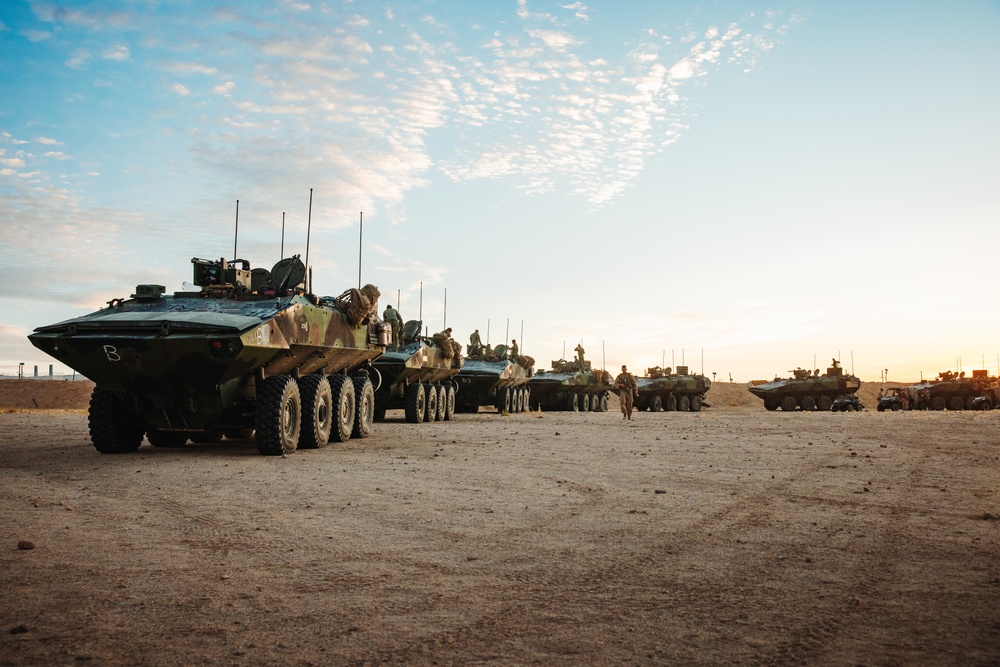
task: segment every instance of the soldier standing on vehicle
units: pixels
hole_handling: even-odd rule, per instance
[[[398,310],[394,310],[390,303],[383,313],[383,320],[390,325],[391,331],[391,344],[393,348],[398,348],[401,341],[401,336],[402,320]]]
[[[516,339],[512,339],[511,344],[509,348],[509,357],[512,361],[516,361],[519,353],[519,348]]]
[[[475,356],[480,354],[482,350],[482,343],[480,334],[477,328],[470,336],[469,356]]]
[[[580,371],[585,371],[584,360],[584,354],[585,350],[582,346],[582,341],[574,349],[577,353],[577,357]]]
[[[622,372],[614,379],[614,384],[619,393],[620,405],[623,416],[623,420],[627,419],[632,420],[633,401],[634,395],[637,394],[637,383],[634,376],[627,371],[627,365],[622,365]]]

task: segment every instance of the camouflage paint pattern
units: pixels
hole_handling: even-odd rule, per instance
[[[538,371],[530,378],[527,384],[531,394],[531,408],[552,411],[574,410],[581,395],[588,395],[592,401],[594,396],[601,397],[609,394],[613,390],[612,379],[606,371],[579,371],[577,362],[570,362],[560,360],[551,362],[554,369],[575,369],[567,370]]]
[[[377,374],[372,378],[378,387],[376,394],[376,412],[383,412],[387,409],[404,408],[405,387],[413,382],[439,384],[448,381],[461,371],[465,362],[461,354],[448,360],[440,347],[421,336],[418,340],[408,342],[395,349],[389,349],[374,361],[372,365]]]
[[[672,374],[656,377],[636,377],[639,395],[636,407],[641,410],[646,409],[654,396],[659,396],[663,402],[671,395],[677,398],[681,396],[698,396],[703,400],[712,383],[710,379],[703,375],[689,375]],[[706,403],[703,407],[708,407]]]
[[[830,406],[823,407],[825,401],[832,405],[833,400],[843,395],[855,394],[860,387],[860,379],[851,375],[844,375],[839,367],[828,368],[824,375],[816,376],[800,369],[794,372],[794,377],[786,379],[776,379],[771,382],[749,387],[751,393],[764,400],[765,407],[769,410],[776,410],[787,397],[795,400],[794,407],[803,407],[803,400],[810,401],[820,409],[830,410]]]
[[[498,390],[526,385],[533,374],[533,369],[509,360],[467,359],[463,367],[455,377],[459,390],[456,395],[456,404],[465,407],[475,407],[496,405],[498,397]]]

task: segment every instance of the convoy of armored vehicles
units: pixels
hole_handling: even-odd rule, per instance
[[[704,408],[710,407],[705,401],[707,392],[711,386],[711,380],[703,375],[689,374],[687,366],[679,366],[674,373],[670,367],[665,368],[657,367],[648,368],[645,376],[637,378],[638,394],[636,408],[641,411],[646,410],[654,412],[662,410],[670,411],[697,412]]]
[[[529,379],[527,386],[530,391],[530,408],[534,410],[557,411],[605,412],[608,408],[612,379],[608,371],[592,369],[591,361],[561,360],[552,361],[552,369],[548,371],[540,370]]]
[[[482,407],[493,406],[498,412],[517,413],[529,410],[530,390],[527,385],[533,374],[534,361],[530,356],[513,355],[506,345],[501,344],[493,348],[488,346],[470,351],[462,368],[454,378],[458,388],[456,412],[465,413],[477,413]]]
[[[948,371],[940,373],[935,379],[904,387],[890,387],[880,397],[876,408],[879,412],[905,410],[987,410],[1000,406],[1000,379],[989,376],[986,370],[975,370],[969,378],[964,372],[958,373]]]

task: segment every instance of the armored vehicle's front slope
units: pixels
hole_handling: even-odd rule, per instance
[[[276,454],[370,433],[374,404],[373,390],[364,368],[382,352],[388,336],[374,314],[378,291],[374,286],[348,291],[337,298],[309,295],[300,287],[306,271],[297,257],[279,262],[272,271],[250,270],[248,261],[194,260],[194,281],[200,290],[167,294],[161,285],[140,285],[130,299],[115,299],[98,312],[37,329],[29,338],[34,345],[96,382],[90,413],[91,436],[97,450],[107,453],[135,451],[145,434],[153,446],[177,446],[190,440],[209,441],[227,437],[244,437],[255,430],[260,453]]]

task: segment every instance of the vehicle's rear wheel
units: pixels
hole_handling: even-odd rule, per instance
[[[820,411],[826,412],[831,411],[833,403],[833,399],[829,396],[821,395],[816,400],[816,408]]]
[[[691,407],[690,397],[684,395],[679,397],[677,401],[677,411],[685,412],[690,411]]]
[[[653,412],[657,412],[662,410],[662,397],[658,395],[653,395],[649,401],[649,411]]]
[[[671,394],[666,399],[663,406],[665,411],[675,411],[678,409],[676,397]]]
[[[435,388],[437,394],[436,398],[437,404],[437,408],[435,418],[436,421],[445,421],[445,414],[447,403],[446,389],[444,385],[439,385]]]
[[[354,422],[351,434],[351,438],[367,438],[372,434],[375,415],[375,400],[374,389],[368,375],[359,375],[352,378],[355,395],[355,409]]]
[[[809,396],[804,396],[801,401],[801,409],[804,411],[814,411],[817,405],[816,401],[813,397]]]
[[[437,390],[435,386],[428,384],[425,387],[425,396],[426,412],[424,420],[429,422],[436,420],[437,408]]]
[[[783,411],[792,411],[796,408],[797,404],[796,399],[792,396],[786,396],[780,401],[780,406]]]
[[[419,423],[423,421],[426,411],[426,399],[423,385],[418,382],[414,382],[406,386],[404,398],[404,410],[406,422],[411,423]]]
[[[95,387],[91,395],[88,421],[90,434],[93,445],[99,452],[107,454],[135,452],[141,444],[145,429],[142,423],[126,409],[122,401],[115,393]]]
[[[301,400],[298,383],[289,375],[278,375],[266,378],[257,388],[255,415],[255,434],[258,450],[263,455],[279,455],[291,453],[297,448],[301,427]]]
[[[893,403],[891,407],[892,412],[893,411],[898,411],[901,409],[901,405],[898,403]],[[882,408],[881,404],[879,407]]]
[[[607,412],[610,398],[608,392],[604,392],[601,396],[601,412]]]
[[[318,373],[299,378],[299,383],[302,406],[302,426],[298,447],[305,449],[313,449],[323,447],[329,442],[332,429],[333,397],[330,382],[325,375]]]
[[[690,397],[690,411],[694,412],[698,412],[701,410],[703,402],[701,396],[695,395]]]
[[[965,403],[964,399],[960,396],[954,396],[949,399],[948,404],[948,409],[953,411],[962,410],[965,408]]]
[[[455,387],[450,384],[445,386],[445,408],[444,419],[448,421],[452,420],[456,411],[456,398]]]

